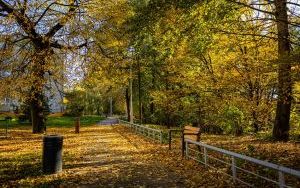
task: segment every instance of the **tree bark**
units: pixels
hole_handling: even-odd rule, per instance
[[[252,111],[253,124],[252,124],[254,131],[253,129],[254,133],[257,133],[259,130],[259,123],[257,118],[257,114],[255,110]]]
[[[43,95],[37,92],[36,92],[33,99],[31,99],[31,105],[30,103],[31,109],[31,117],[33,130],[31,131],[34,133],[44,133],[46,130],[45,121],[45,117],[43,113],[43,106],[42,102],[43,98]]]
[[[32,131],[34,133],[44,133],[46,130],[46,124],[45,126],[46,117],[44,113],[43,99],[44,97],[42,91],[40,91],[38,87],[33,86],[32,89],[32,95],[30,100],[31,114]]]
[[[78,134],[80,133],[80,117],[76,117],[75,120],[75,133]]]
[[[155,69],[155,67],[156,63],[154,61],[153,64],[154,66],[151,67],[151,72],[152,78],[151,83],[152,81],[151,90],[155,90],[156,88],[156,81],[157,75]],[[150,111],[151,115],[154,115],[155,111],[155,105],[153,101],[153,98],[151,97],[150,107]],[[152,121],[152,119],[150,120]],[[154,122],[150,122],[152,123]]]
[[[30,97],[31,115],[33,131],[33,133],[43,133],[46,131],[46,127],[45,123],[46,119],[44,112],[43,100],[44,98],[43,91],[45,83],[45,76],[44,78],[45,71],[46,57],[52,53],[48,53],[48,49],[46,49],[39,48],[35,50],[39,53],[36,53],[35,59],[33,59],[33,64],[34,64],[32,72],[33,81],[31,89]]]
[[[273,139],[280,141],[287,141],[289,138],[289,131],[290,127],[289,123],[290,119],[291,104],[292,98],[291,66],[291,63],[287,60],[290,53],[290,45],[289,38],[288,21],[286,0],[275,0],[276,14],[275,14],[277,22],[278,40],[278,55],[279,59],[278,74],[278,96],[276,112],[275,123],[273,129]]]
[[[109,112],[110,116],[111,118],[113,114],[113,100],[111,96],[110,99],[110,114]]]

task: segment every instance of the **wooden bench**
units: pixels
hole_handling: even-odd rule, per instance
[[[174,129],[170,129],[169,132],[169,149],[171,149],[172,133],[173,132],[181,132],[182,152],[182,156],[184,156],[185,146],[185,139],[189,139],[193,141],[200,141],[201,131],[199,127],[185,126],[182,130]]]
[[[201,132],[199,127],[185,126],[183,130],[182,137],[182,156],[184,156],[185,152],[185,139],[188,139],[194,141],[198,141],[196,142],[200,141]]]

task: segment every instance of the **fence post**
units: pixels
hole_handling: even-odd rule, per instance
[[[203,158],[204,156],[204,162],[206,168],[207,166],[207,151],[206,147],[203,147],[203,151],[204,153]]]
[[[284,188],[285,186],[285,182],[284,173],[280,171],[278,171],[279,179],[279,186],[280,188]]]
[[[163,141],[163,133],[164,132],[160,131],[160,142],[162,145]]]
[[[231,160],[232,158],[232,166],[231,167],[232,171],[233,181],[236,182],[237,175],[236,172],[236,162],[235,157],[232,156]]]

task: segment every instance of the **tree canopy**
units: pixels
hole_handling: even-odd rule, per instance
[[[59,1],[55,0],[23,1],[0,1],[0,14],[1,82],[6,83],[1,90],[2,95],[11,95],[20,98],[27,97],[31,98],[32,109],[37,109],[36,116],[41,109],[40,104],[42,93],[49,79],[59,83],[65,87],[71,78],[77,80],[73,88],[81,88],[89,97],[81,98],[89,108],[89,113],[100,113],[100,108],[91,107],[96,100],[96,105],[105,106],[111,97],[118,112],[122,114],[133,112],[135,119],[143,123],[154,123],[169,126],[179,126],[190,124],[201,127],[208,132],[240,134],[244,132],[257,132],[263,130],[271,131],[275,140],[288,140],[290,130],[299,129],[299,84],[300,6],[298,2],[290,0],[260,1],[213,0],[209,1],[185,0],[125,0]],[[79,70],[74,72],[68,78],[66,70]],[[36,124],[42,125],[39,117]]]

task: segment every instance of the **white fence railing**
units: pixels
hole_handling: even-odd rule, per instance
[[[121,120],[119,120],[119,124],[120,123],[131,128],[135,133],[141,134],[153,140],[158,141],[161,143],[163,143],[163,132],[160,130],[155,129],[151,128],[141,125],[136,124]]]
[[[197,142],[187,139],[185,140],[186,148],[185,153],[187,157],[195,160],[209,167],[215,168],[217,170],[222,168],[213,166],[213,161],[217,161],[228,166],[227,172],[221,171],[223,173],[232,177],[234,182],[239,182],[247,186],[252,187],[263,186],[263,184],[258,184],[257,180],[261,180],[269,183],[268,187],[276,186],[281,188],[288,187],[299,186],[300,175],[300,171],[292,169],[265,161],[260,160],[250,157],[233,152],[218,148],[201,142]],[[263,169],[272,170],[276,173],[277,179],[271,179],[267,174],[269,173],[264,173],[264,175],[260,175],[257,171],[253,170],[250,168],[246,169],[242,168],[242,164],[246,164],[251,165],[255,165]],[[285,181],[285,175],[287,175],[295,180],[297,185],[287,185]],[[198,146],[197,150],[188,145],[190,144],[194,144]],[[214,152],[215,155],[209,155],[209,151]],[[247,178],[239,177],[243,175]],[[217,157],[216,156],[223,156],[223,158]],[[252,179],[248,177],[252,175]],[[221,160],[225,158],[226,160]]]

